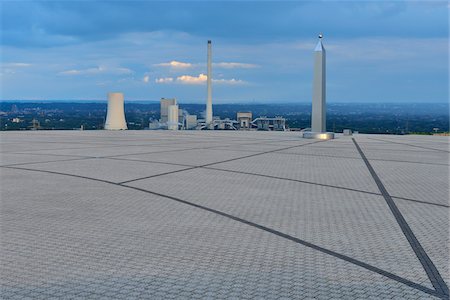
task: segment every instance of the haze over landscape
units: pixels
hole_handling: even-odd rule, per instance
[[[212,38],[214,44],[213,69],[214,103],[287,103],[311,101],[312,53],[318,32],[324,32],[328,56],[327,96],[329,102],[419,102],[432,103],[448,101],[448,5],[447,1],[344,2],[311,2],[303,1],[281,2],[237,2],[209,1],[152,2],[136,1],[132,3],[117,1],[102,2],[72,1],[7,1],[1,3],[1,100],[105,100],[107,91],[123,91],[127,100],[157,100],[162,97],[176,97],[180,103],[204,103],[206,83],[205,41]]]

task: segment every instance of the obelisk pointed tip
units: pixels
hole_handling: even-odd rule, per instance
[[[325,51],[324,50],[324,48],[322,42],[323,35],[321,32],[318,36],[319,40],[314,50],[314,51],[319,52]]]

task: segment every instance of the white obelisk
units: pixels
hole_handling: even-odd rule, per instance
[[[207,96],[206,111],[205,122],[208,128],[212,123],[213,118],[212,103],[212,55],[211,44],[211,40],[208,40],[207,49]]]
[[[124,107],[124,97],[123,93],[108,93],[108,98],[107,115],[105,124],[104,128],[107,130],[126,130],[127,126],[125,118]]]
[[[334,134],[326,131],[326,52],[322,42],[323,35],[319,33],[319,40],[314,50],[314,67],[313,84],[312,107],[311,128],[311,132],[305,132],[303,136],[306,138],[329,139],[334,138]]]
[[[319,35],[319,40],[314,51],[314,70],[313,85],[312,108],[312,120],[311,131],[319,133],[320,132],[326,132],[326,53],[322,43],[322,35]]]

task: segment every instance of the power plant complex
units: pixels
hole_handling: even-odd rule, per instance
[[[274,117],[270,118],[263,116],[253,119],[251,112],[237,112],[236,120],[228,119],[221,119],[213,116],[212,95],[212,43],[210,39],[207,42],[207,90],[205,114],[203,119],[197,117],[197,115],[191,115],[178,106],[176,98],[161,98],[160,103],[160,117],[159,121],[153,121],[149,123],[149,129],[186,130],[269,130],[282,131],[286,130],[286,122],[285,118],[279,117]],[[322,41],[323,35],[320,33],[318,43],[314,50],[314,66],[312,107],[311,128],[303,130],[303,138],[326,139],[330,139],[334,138],[334,133],[326,132],[326,53]],[[108,93],[108,105],[107,116],[104,129],[109,130],[126,130],[127,126],[125,118],[124,107],[124,97],[122,93]]]

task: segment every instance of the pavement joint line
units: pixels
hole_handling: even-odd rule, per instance
[[[86,149],[108,147],[128,147],[121,144],[115,144],[116,141],[108,143],[96,142],[91,143],[85,142],[77,142],[55,141],[57,142],[49,141],[33,141],[33,143],[42,144],[83,144],[95,146],[93,147],[74,148],[77,149]],[[147,142],[144,144],[130,145],[133,146],[147,146],[158,147],[171,146],[175,144],[171,143],[176,140],[172,139],[154,139],[144,140],[141,142]],[[281,139],[254,139],[258,141],[283,142],[297,141],[292,139]],[[69,149],[75,149],[73,148],[52,148],[50,149],[36,149],[20,151],[20,152],[33,151],[60,150]],[[190,141],[187,139],[175,145],[188,144],[195,144],[199,143],[198,141],[194,142]],[[234,141],[239,142],[244,141],[248,141],[248,139],[235,139],[227,139],[227,141]],[[3,144],[21,144],[24,142],[6,142]],[[153,144],[155,143],[161,141],[168,142],[167,144]],[[0,153],[16,153],[13,151],[0,151]],[[119,140],[122,141],[129,141],[136,142],[136,140]],[[213,139],[202,141],[200,142],[210,142]],[[181,137],[182,136],[177,136],[177,143]],[[221,146],[216,147],[229,147],[227,146],[219,145]],[[216,139],[212,141],[217,141]],[[149,143],[154,143],[150,145]],[[254,144],[258,144],[258,142]]]
[[[397,199],[400,200],[409,201],[424,204],[437,206],[441,207],[450,208],[450,206],[448,205],[437,203],[420,200],[408,198],[396,196],[392,196],[391,194],[391,198]]]
[[[404,152],[404,150],[400,149],[390,149],[385,148],[381,149],[374,149],[378,151],[399,152]],[[427,151],[421,150],[408,150],[408,152],[426,153],[429,153],[433,151],[431,150]],[[335,146],[337,147],[333,147],[333,148],[338,149],[352,149],[349,147],[345,147]],[[328,147],[326,147],[320,146],[316,146],[314,147],[326,149],[332,149]]]
[[[168,150],[161,151],[145,152],[136,153],[122,154],[116,155],[104,156],[96,157],[99,158],[105,158],[118,157],[136,155],[150,154],[157,153],[176,152],[184,151],[199,150],[213,150],[218,147],[222,147],[222,145],[218,146],[214,145],[216,146],[202,147],[187,148]],[[262,144],[266,142],[256,142],[258,143],[254,143],[240,144],[243,145],[253,145]]]
[[[332,185],[321,183],[289,178],[281,177],[270,175],[255,173],[216,168],[212,167],[206,167],[175,163],[164,162],[144,160],[131,159],[121,158],[105,158],[107,159],[129,161],[134,161],[155,164],[160,164],[178,166],[186,167],[190,169],[196,169],[191,167],[201,168],[226,172],[243,174],[247,175],[256,176],[289,181],[321,186],[351,191],[380,196],[383,194],[379,193],[373,192],[345,187]],[[443,204],[431,202],[415,199],[397,196],[390,196],[393,198],[401,200],[415,202],[423,204],[437,206],[441,207],[450,208],[450,206]]]
[[[233,215],[185,200],[168,195],[163,194],[128,185],[116,183],[111,181],[93,178],[77,175],[59,172],[34,169],[30,169],[17,167],[4,167],[11,169],[38,172],[73,177],[109,184],[138,191],[172,200],[186,205],[204,210],[253,227],[286,239],[318,251],[348,262],[403,284],[412,288],[442,299],[448,299],[448,295],[439,292],[394,274],[361,261],[345,255],[295,237],[279,231],[238,217]]]
[[[185,151],[196,150],[203,150],[205,149],[217,151],[235,151],[248,152],[259,153],[260,151],[244,149],[245,150],[240,149],[236,150],[227,148],[231,147],[236,145],[231,145],[229,146],[215,146],[200,148],[189,148],[177,149],[162,151],[148,152],[136,154],[137,153],[127,154],[120,154],[116,156],[105,156],[101,157],[80,155],[59,154],[37,153],[10,152],[5,152],[5,154],[30,155],[56,156],[67,157],[73,157],[96,158],[103,158],[116,157],[146,154],[159,153],[180,151],[187,150]],[[361,158],[357,157],[342,156],[332,155],[312,154],[304,153],[280,152],[277,154],[288,155],[310,156],[323,157],[336,158],[353,159],[358,160]],[[423,162],[412,161],[398,160],[385,159],[379,158],[368,158],[372,160],[390,162],[409,163],[431,165],[450,166],[450,164],[437,163]],[[163,147],[169,145],[148,145],[153,146]],[[246,145],[255,145],[253,144],[243,144]],[[141,145],[132,145],[135,146],[143,146]],[[259,142],[254,144],[260,144]],[[63,150],[62,148],[57,150]]]
[[[235,158],[225,160],[217,162],[210,163],[192,167],[180,170],[173,171],[160,174],[152,175],[135,179],[119,182],[119,184],[123,184],[137,181],[152,178],[170,174],[177,173],[194,169],[202,168],[217,164],[229,162],[247,158],[258,156],[275,152],[280,151],[287,149],[296,148],[313,144],[318,143],[324,141],[314,141],[314,142],[282,148],[252,154]]]
[[[310,156],[325,157],[336,158],[353,159],[360,160],[360,157],[339,156],[331,155],[314,154],[302,153],[281,152],[279,154],[291,155]],[[438,163],[420,162],[414,161],[396,160],[390,159],[374,158],[370,158],[369,156],[369,159],[379,161],[393,162],[408,163],[422,164],[431,165],[439,165],[449,167],[450,165],[450,164]]]
[[[366,165],[372,177],[376,183],[379,189],[396,220],[401,229],[423,267],[430,281],[437,292],[442,295],[449,297],[449,290],[445,282],[434,264],[431,260],[408,224],[380,179],[362,150],[354,138],[351,138]]]
[[[96,157],[82,157],[80,158],[76,158],[60,160],[44,161],[34,162],[20,163],[5,165],[0,165],[0,167],[6,168],[14,166],[23,166],[35,164],[41,164],[59,162],[77,161],[82,160],[93,159]]]
[[[15,153],[26,154],[22,152],[48,151],[55,150],[81,150],[85,149],[102,148],[113,148],[120,147],[141,146],[162,147],[168,146],[172,146],[174,145],[173,143],[165,144],[149,144],[148,143],[144,144],[131,145],[115,144],[101,145],[89,147],[66,148],[53,148],[25,150],[17,152],[15,151],[4,151],[0,152],[0,156],[2,154],[13,154]],[[187,142],[182,144],[190,144],[194,143],[195,144],[197,142]],[[158,139],[153,139],[152,142],[158,141]],[[179,144],[175,144],[176,145],[181,145]]]
[[[396,144],[405,145],[413,147],[425,149],[437,151],[442,152],[450,153],[450,151],[439,149],[427,147],[415,145],[413,144],[397,142],[386,140],[381,139],[377,138],[369,138],[369,137],[366,139],[381,141],[388,143]]]
[[[185,151],[196,150],[207,150],[212,149],[218,147],[222,146],[212,146],[210,147],[201,147],[176,149],[170,150],[158,151],[139,153],[135,153],[123,154],[108,156],[90,156],[68,155],[55,154],[39,153],[28,153],[14,152],[4,152],[7,154],[31,155],[64,156],[75,157],[79,157],[87,159],[94,158],[111,158],[136,155],[149,154],[165,153]],[[58,162],[55,160],[50,161],[32,162],[25,163],[21,163],[6,165],[1,165],[0,167],[13,166],[25,165],[43,163]],[[54,149],[57,150],[66,150],[77,149],[75,148],[64,148],[60,149]],[[260,144],[266,142],[258,142],[256,143],[248,143],[248,145]],[[82,148],[80,149],[102,148],[104,147],[88,147],[86,148]],[[65,161],[76,160],[80,159],[69,159],[67,160],[58,160],[62,162]],[[117,147],[126,147],[126,145],[122,145],[120,146],[114,146]],[[43,151],[41,150],[29,150],[32,151]],[[46,150],[51,150],[50,148]]]
[[[306,181],[297,179],[287,178],[270,175],[254,173],[224,169],[209,167],[191,165],[176,163],[172,163],[155,161],[132,159],[109,157],[80,156],[72,155],[56,155],[60,156],[77,157],[77,158],[61,160],[42,161],[34,162],[20,163],[5,165],[0,165],[0,167],[4,167],[23,166],[37,164],[41,164],[82,160],[91,159],[107,159],[124,161],[135,162],[139,162],[159,164],[188,167],[185,169],[157,174],[156,174],[146,178],[147,179],[161,175],[167,175],[181,171],[187,171],[192,169],[201,168],[226,172],[244,174],[249,175],[289,181],[321,186],[357,192],[381,196],[383,194],[368,191],[338,186],[315,182]],[[428,205],[450,208],[450,206],[444,204],[436,203],[415,199],[397,196],[391,196],[392,198],[407,201],[415,202]],[[47,154],[29,154],[32,155],[49,155]]]

